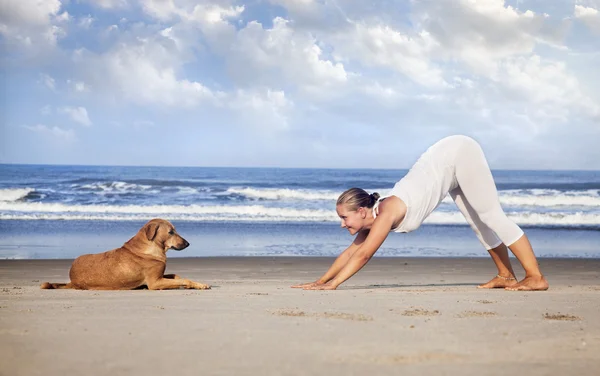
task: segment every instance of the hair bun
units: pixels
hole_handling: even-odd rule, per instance
[[[374,192],[369,195],[370,196],[371,204],[372,204],[371,206],[375,204],[380,197],[379,193],[375,192]]]

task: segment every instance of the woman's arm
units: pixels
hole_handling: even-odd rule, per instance
[[[334,278],[346,264],[367,238],[369,230],[359,232],[352,244],[339,255],[331,266],[323,276],[316,281],[308,283],[297,285],[292,286],[292,288],[308,288],[314,286],[322,285],[328,282]]]
[[[361,269],[372,257],[387,237],[394,224],[395,220],[394,216],[381,213],[374,222],[366,238],[362,244],[357,247],[348,260],[332,279],[325,284],[306,287],[306,289],[324,290],[329,289],[336,289],[342,283],[348,279]]]
[[[368,237],[369,231],[361,231],[356,237],[352,244],[344,251],[337,258],[329,269],[318,281],[324,284],[328,282],[334,278],[347,263]]]

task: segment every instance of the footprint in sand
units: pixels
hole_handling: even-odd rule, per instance
[[[350,358],[341,358],[337,360],[344,363],[358,363],[390,365],[433,364],[445,364],[463,362],[467,358],[463,355],[454,353],[432,352],[424,352],[422,353],[395,355],[373,355],[357,354]]]
[[[303,311],[295,310],[291,310],[281,309],[276,311],[272,311],[271,314],[281,316],[304,317],[328,318],[337,319],[341,319],[355,321],[371,321],[374,319],[372,317],[360,314],[353,314],[333,312],[313,313],[307,313]]]
[[[304,311],[292,310],[281,309],[279,310],[270,312],[271,314],[279,316],[283,316],[302,317],[307,316],[307,315]]]
[[[462,361],[465,357],[461,355],[457,354],[447,353],[418,353],[420,354],[406,355],[400,355],[384,358],[382,359],[381,363],[402,364],[440,363],[442,364],[447,363],[452,363]]]
[[[23,291],[18,291],[21,290],[23,289],[20,287],[13,287],[11,288],[2,288],[1,291],[2,293],[10,295],[22,295],[23,293]],[[16,289],[17,291],[15,291]]]
[[[457,317],[461,318],[478,317],[489,317],[496,316],[496,312],[486,311],[466,311],[457,315]]]
[[[581,320],[581,318],[576,316],[565,314],[561,314],[560,312],[556,314],[552,314],[546,313],[544,314],[544,318],[548,320],[569,321],[577,321]]]
[[[414,309],[410,310],[406,310],[401,314],[404,316],[435,316],[440,314],[439,310],[435,310],[431,311],[419,308]]]

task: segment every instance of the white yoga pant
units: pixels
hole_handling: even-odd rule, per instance
[[[464,142],[459,149],[455,161],[455,175],[458,186],[448,192],[484,247],[489,250],[498,246],[502,243],[509,246],[523,236],[523,232],[520,227],[507,217],[500,205],[497,190],[489,167],[481,147],[473,139],[472,142]]]

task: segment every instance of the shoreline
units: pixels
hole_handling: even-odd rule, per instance
[[[352,237],[337,224],[274,223],[266,224],[251,223],[173,222],[179,232],[191,245],[181,252],[169,251],[167,256],[173,259],[182,257],[261,256],[272,256],[335,257],[353,241]],[[0,220],[0,259],[71,259],[83,254],[98,253],[119,247],[136,233],[143,223],[132,222],[38,221],[25,222]],[[406,234],[390,234],[374,257],[477,257],[488,258],[488,252],[484,249],[468,226],[449,226],[423,225],[416,231]],[[600,231],[573,229],[565,230],[532,228],[525,231],[538,257],[561,258],[600,258]]]
[[[336,257],[326,256],[289,256],[285,255],[267,256],[263,255],[253,256],[242,256],[172,257],[168,255],[166,273],[191,273],[196,276],[214,277],[220,280],[228,276],[222,271],[235,267],[244,268],[253,275],[253,270],[258,269],[265,273],[271,268],[272,275],[283,275],[287,273],[292,277],[296,274],[312,274],[316,280],[333,262]],[[341,286],[354,285],[353,281],[366,282],[366,275],[376,279],[379,272],[383,279],[398,279],[403,278],[425,280],[418,275],[422,272],[429,274],[443,274],[462,279],[470,277],[477,279],[495,275],[496,270],[490,257],[465,257],[453,256],[449,257],[431,256],[414,257],[410,256],[378,256],[371,259],[366,266]],[[38,272],[44,276],[50,266],[54,276],[68,279],[69,268],[74,258],[62,259],[0,259],[0,286],[9,280],[26,282],[26,278],[18,278],[17,274],[21,273],[25,275]],[[563,278],[578,273],[598,274],[598,283],[600,283],[600,258],[537,257],[543,274],[563,284]],[[517,259],[511,255],[511,262],[519,279],[525,276]],[[587,280],[586,276],[575,275],[576,280],[582,282]],[[185,278],[193,278],[181,275]]]
[[[212,290],[121,291],[40,290],[40,282],[67,282],[71,260],[0,260],[0,349],[5,360],[0,367],[1,375],[62,375],[67,374],[116,375],[174,373],[181,375],[301,375],[321,373],[332,375],[366,374],[397,375],[443,374],[448,375],[504,375],[508,372],[519,372],[531,375],[595,374],[600,364],[600,259],[540,259],[540,266],[550,282],[550,290],[543,292],[517,292],[477,289],[475,285],[488,281],[496,272],[491,260],[482,258],[381,257],[372,259],[360,272],[335,291],[306,291],[288,288],[292,284],[314,280],[321,275],[334,259],[326,257],[232,257],[172,258],[167,260],[167,271],[195,281],[212,284]],[[522,278],[522,270],[515,264],[516,273]]]

